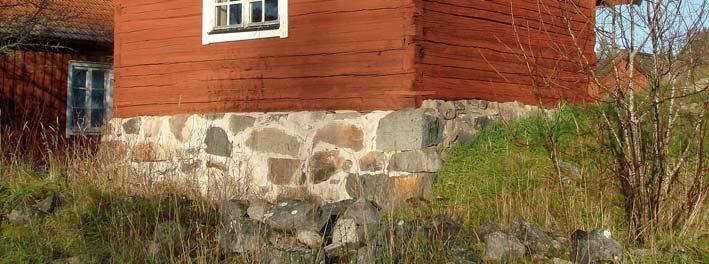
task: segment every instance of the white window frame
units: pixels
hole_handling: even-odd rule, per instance
[[[83,61],[69,61],[67,87],[66,116],[66,133],[67,137],[81,135],[100,135],[102,127],[76,127],[76,123],[74,121],[73,112],[73,73],[75,69],[83,69],[87,70],[86,81],[86,87],[93,87],[92,80],[92,75],[93,70],[97,70],[106,71],[107,76],[104,79],[104,122],[111,119],[112,115],[113,97],[113,91],[114,77],[112,63],[107,63]],[[87,110],[87,116],[89,125],[91,121],[90,114],[91,110],[89,100],[85,99],[85,106]],[[89,89],[85,95],[86,98],[91,98],[91,92]]]
[[[278,0],[278,21],[279,27],[276,29],[270,29],[225,33],[212,33],[216,27],[216,0],[203,0],[203,4],[202,39],[202,45],[206,45],[214,43],[243,40],[278,37],[283,38],[288,37],[288,0]],[[250,16],[249,12],[243,12],[242,22],[246,20]],[[252,1],[248,0],[244,0],[244,6],[249,6],[246,4]],[[267,23],[257,23],[262,25]]]

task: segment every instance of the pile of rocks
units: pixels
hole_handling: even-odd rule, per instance
[[[450,263],[480,263],[483,259],[489,261],[510,260],[527,257],[537,260],[551,260],[555,263],[616,263],[622,261],[622,248],[618,242],[612,239],[607,229],[597,229],[589,233],[579,230],[569,239],[546,232],[527,222],[521,220],[511,224],[487,224],[480,226],[476,232],[468,232],[449,217],[439,216],[427,219],[401,220],[384,220],[378,206],[373,202],[363,198],[358,200],[347,200],[321,206],[308,202],[296,200],[284,200],[272,205],[262,201],[247,202],[236,200],[223,202],[220,207],[225,225],[219,236],[222,254],[231,255],[239,254],[270,263],[373,263],[397,261],[414,244],[422,241],[428,244],[444,244],[444,259]],[[473,251],[477,243],[485,250]]]
[[[480,238],[486,245],[486,249],[484,258],[490,260],[511,259],[521,257],[528,255],[536,259],[557,257],[563,253],[563,245],[567,240],[561,237],[555,237],[549,233],[543,231],[527,222],[522,221],[518,221],[510,225],[500,224],[487,224],[483,225],[479,228],[477,233]]]
[[[576,263],[620,263],[623,258],[623,249],[619,243],[612,239],[610,230],[601,228],[588,232],[576,230],[569,239],[546,232],[525,221],[518,221],[511,224],[483,224],[474,232],[468,232],[451,218],[444,216],[423,219],[403,220],[393,220],[383,219],[380,209],[375,203],[364,198],[321,205],[299,200],[282,200],[274,204],[258,200],[250,201],[232,200],[220,202],[219,209],[222,219],[215,247],[223,256],[241,258],[262,263],[379,263],[400,261],[405,254],[420,254],[421,242],[428,251],[435,245],[441,245],[443,250],[429,253],[441,254],[446,263],[480,263],[484,261],[503,261],[526,257],[536,260],[545,259],[559,264]],[[186,234],[185,228],[173,220],[158,223],[146,249],[150,258],[158,262],[164,262]],[[9,223],[20,225],[35,223],[59,208],[61,200],[58,195],[51,195],[30,205],[19,204],[6,217]]]
[[[404,221],[392,222],[383,220],[380,210],[376,204],[365,199],[349,200],[319,206],[308,202],[296,200],[284,200],[272,205],[261,201],[247,202],[236,200],[223,202],[220,207],[225,225],[219,236],[220,249],[224,255],[242,255],[272,263],[374,263],[399,259],[400,252],[391,252],[390,241],[412,241],[425,235],[427,239],[450,240],[460,240],[464,234],[463,229],[449,218],[441,216],[426,220]],[[475,263],[480,261],[472,251],[461,245],[452,249],[452,258],[458,263]],[[470,241],[471,236],[465,240]]]
[[[53,213],[60,206],[61,198],[57,195],[50,195],[42,199],[38,200],[33,204],[28,204],[22,203],[14,207],[6,216],[8,222],[17,225],[26,225],[40,221],[47,215]]]
[[[572,236],[570,240],[563,237],[557,237],[550,233],[543,231],[529,223],[524,221],[518,221],[512,224],[485,224],[479,228],[477,234],[485,244],[485,253],[483,258],[487,260],[497,260],[514,259],[529,256],[533,259],[550,259],[555,263],[561,264],[568,263],[621,263],[623,255],[623,250],[620,244],[611,238],[610,230],[603,228],[595,229],[589,233],[578,229]],[[568,251],[571,261],[565,260],[559,257]]]
[[[481,263],[483,259],[489,261],[511,260],[526,257],[538,260],[542,259],[551,260],[555,263],[616,263],[622,261],[622,248],[619,243],[612,239],[607,229],[598,229],[588,233],[579,230],[569,239],[546,232],[527,222],[520,221],[510,224],[487,224],[480,226],[476,232],[468,232],[449,217],[441,216],[426,219],[404,220],[383,220],[379,207],[374,203],[363,198],[355,201],[347,200],[321,206],[308,202],[296,200],[283,200],[273,205],[262,201],[247,202],[236,200],[223,202],[220,207],[225,225],[219,236],[220,251],[227,256],[241,255],[271,263],[373,263],[397,261],[404,253],[404,248],[415,246],[417,242],[445,244],[442,258],[451,263]],[[485,251],[472,249],[478,242]],[[568,256],[571,260],[563,260],[560,256]]]
[[[571,237],[570,254],[575,263],[620,263],[623,259],[623,249],[619,242],[612,239],[610,230],[603,228],[597,228],[588,233],[582,230],[576,230]]]

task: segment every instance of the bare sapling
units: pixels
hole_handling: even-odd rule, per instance
[[[597,57],[585,52],[589,48],[585,33],[572,25],[579,23],[580,4],[565,0],[561,5],[571,6],[559,11],[568,26],[565,38],[572,39],[572,48],[565,44],[549,44],[548,49],[558,52],[558,61],[575,61],[587,75],[589,86],[570,88],[586,90],[589,98],[600,103],[595,110],[597,122],[603,128],[598,131],[588,131],[595,133],[605,152],[610,153],[614,164],[604,172],[616,180],[624,199],[625,218],[630,242],[653,243],[664,236],[682,239],[707,222],[706,197],[709,192],[709,185],[706,180],[707,120],[706,112],[709,107],[709,66],[707,52],[709,48],[709,34],[706,1],[659,0],[655,1],[636,1],[632,4],[608,4],[584,18],[588,25],[595,25]],[[539,63],[543,58],[535,52],[534,45],[527,40],[530,31],[536,29],[513,18],[514,32],[518,46],[507,48],[518,53],[518,57],[526,66],[541,109],[549,106],[550,97],[569,99],[564,92],[570,87],[564,86],[558,70],[544,70]],[[560,181],[559,187],[565,204],[568,199],[562,184],[561,155],[555,118],[539,118],[538,132],[542,142],[538,143],[547,150]],[[552,10],[558,6],[551,7],[540,1],[540,10]],[[544,32],[550,36],[559,32]]]

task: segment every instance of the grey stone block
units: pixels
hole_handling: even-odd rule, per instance
[[[56,195],[51,195],[41,200],[36,204],[35,203],[35,208],[44,213],[52,213],[56,210],[59,205],[60,199],[60,197]]]
[[[360,198],[348,207],[342,216],[337,220],[333,229],[333,243],[351,244],[368,241],[374,238],[379,228],[379,225],[382,217],[378,208],[371,202],[363,198]]]
[[[440,154],[433,149],[428,149],[408,151],[396,153],[391,157],[388,168],[389,171],[398,171],[414,173],[423,172],[438,172],[442,166],[442,160]]]
[[[136,135],[140,133],[140,130],[141,122],[140,118],[131,118],[124,122],[122,126],[123,127],[123,131],[127,134],[134,134]]]
[[[297,230],[295,235],[298,241],[299,242],[309,247],[310,248],[319,248],[322,246],[324,238],[323,239],[322,235],[318,232],[307,230]]]
[[[410,150],[422,148],[439,144],[442,137],[442,121],[437,117],[425,114],[420,108],[415,110],[410,110],[396,111],[389,114],[379,121],[376,138],[376,146],[378,150],[387,151],[393,151]]]
[[[189,117],[190,116],[184,115],[180,115],[172,117],[171,117],[169,121],[171,133],[175,136],[175,138],[182,142],[185,142],[189,139],[183,137],[183,130]]]
[[[271,183],[279,185],[298,184],[304,184],[305,180],[302,170],[303,161],[295,159],[269,158],[268,161],[269,172],[268,173],[268,178]]]
[[[433,182],[435,178],[435,174],[429,173],[419,173],[406,176],[390,177],[384,174],[378,174],[374,175],[370,174],[358,175],[352,174],[347,177],[346,188],[347,194],[354,199],[364,198],[376,202],[385,211],[403,207],[409,204],[428,199]],[[407,190],[405,191],[392,191],[394,190]]]
[[[247,215],[252,219],[259,221],[264,221],[264,216],[266,212],[271,206],[271,205],[266,202],[262,200],[256,200],[250,201],[247,211]]]
[[[241,132],[254,125],[256,119],[253,117],[248,116],[232,115],[229,120],[229,128],[232,135],[236,135]]]
[[[322,151],[320,152],[316,152],[311,158],[309,162],[309,167],[311,176],[313,183],[317,184],[328,180],[339,171],[341,171],[344,160],[343,158],[339,156],[339,151]]]
[[[264,222],[274,229],[282,231],[308,230],[317,232],[325,225],[326,221],[322,214],[320,207],[312,203],[296,200],[283,200],[268,209],[264,216]]]
[[[449,120],[453,119],[457,116],[457,111],[456,107],[454,103],[450,101],[447,101],[442,103],[438,106],[438,110],[440,114],[444,119]]]
[[[314,142],[324,142],[332,144],[339,147],[349,148],[353,150],[358,151],[363,148],[363,143],[364,133],[360,128],[354,125],[342,124],[332,123],[334,124],[329,124],[319,130],[314,137]]]
[[[377,151],[372,151],[362,157],[359,161],[360,171],[370,171],[374,172],[377,171],[381,171],[384,167],[386,158],[383,152]]]
[[[231,142],[229,141],[226,132],[222,128],[216,127],[211,127],[206,131],[206,136],[204,141],[207,146],[206,151],[207,153],[215,155],[227,157],[231,156],[233,146]]]
[[[266,128],[253,131],[246,143],[252,150],[263,152],[275,153],[293,156],[297,156],[301,147],[301,143],[298,138],[287,134],[279,129],[271,128]]]
[[[525,246],[515,237],[511,235],[500,232],[494,232],[483,237],[486,248],[484,258],[489,261],[512,260],[523,257],[526,252]]]
[[[622,263],[624,250],[620,243],[613,239],[610,230],[603,228],[598,228],[588,233],[582,230],[577,230],[572,234],[570,246],[570,255],[574,263]]]
[[[490,116],[473,113],[459,114],[456,119],[447,122],[444,129],[444,144],[446,147],[450,147],[456,144],[463,144],[474,140],[478,134],[480,130],[484,129],[493,125],[495,121]]]
[[[7,222],[18,225],[27,225],[32,223],[36,223],[42,219],[45,214],[39,210],[33,207],[21,204],[17,206],[8,214],[6,216]]]

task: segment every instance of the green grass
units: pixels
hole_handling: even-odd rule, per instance
[[[481,132],[474,141],[451,150],[434,188],[436,197],[442,198],[436,205],[440,208],[460,208],[464,211],[471,205],[476,205],[474,210],[464,217],[472,227],[488,221],[497,221],[513,215],[502,211],[500,201],[513,199],[520,207],[535,208],[551,215],[530,215],[534,221],[545,226],[560,224],[553,219],[563,218],[562,198],[558,178],[549,153],[544,145],[546,131],[551,131],[558,139],[561,159],[577,165],[585,174],[597,167],[605,166],[603,161],[599,162],[596,157],[600,148],[595,140],[584,134],[592,125],[586,109],[575,106],[564,106],[551,113],[550,118],[538,116],[505,124],[496,124]],[[576,192],[584,191],[588,185],[604,185],[604,190],[609,190],[613,193],[618,193],[609,178],[595,175],[571,186],[563,187],[568,197],[579,198],[595,198],[598,194],[582,192],[580,197]],[[538,194],[546,194],[546,200],[529,199]],[[546,122],[547,126],[540,126],[541,122]]]
[[[522,218],[566,238],[576,229],[589,230],[598,227],[610,227],[614,237],[629,248],[644,246],[630,244],[623,207],[623,197],[609,168],[613,166],[611,156],[599,135],[602,130],[595,114],[605,105],[573,106],[565,105],[545,117],[538,116],[503,124],[496,124],[481,132],[474,141],[452,149],[434,186],[433,197],[430,214],[442,213],[452,215],[473,230],[482,223],[493,222],[511,222]],[[707,229],[701,227],[691,239],[678,241],[669,234],[658,242],[668,244],[664,248],[659,247],[652,256],[643,259],[629,258],[629,263],[663,263],[670,262],[689,263],[706,263],[709,240],[697,238]],[[550,132],[557,138],[560,159],[575,164],[584,175],[584,179],[562,187],[552,162],[550,153],[544,145]],[[681,132],[671,140],[682,140]],[[677,253],[678,249],[683,249],[684,253]],[[562,188],[566,197],[562,197]]]
[[[80,188],[63,184],[51,179],[45,175],[19,178],[9,177],[3,178],[6,188],[0,194],[1,214],[6,215],[16,204],[23,203],[33,204],[35,200],[54,194],[61,196],[61,206],[59,211],[47,215],[41,222],[23,226],[13,225],[4,220],[0,226],[0,263],[43,263],[53,260],[77,256],[86,263],[139,263],[151,260],[146,251],[148,243],[157,223],[168,221],[178,222],[187,229],[185,240],[194,243],[180,248],[181,252],[175,255],[175,260],[180,259],[181,255],[189,255],[190,251],[209,246],[214,235],[218,217],[215,209],[208,202],[198,200],[186,202],[183,196],[169,194],[152,198],[143,198],[99,190],[90,186]]]
[[[587,230],[602,226],[611,228],[615,237],[628,248],[637,247],[628,243],[620,191],[608,169],[613,164],[598,133],[601,129],[593,114],[603,106],[564,106],[545,117],[531,117],[523,120],[493,125],[482,131],[474,141],[451,149],[446,158],[445,165],[435,184],[429,205],[402,212],[405,217],[424,217],[440,214],[450,215],[470,230],[475,230],[480,224],[488,222],[509,222],[522,218],[565,238],[577,228]],[[98,167],[88,170],[84,176],[67,177],[71,169],[61,165],[31,166],[24,162],[0,162],[0,215],[5,215],[20,203],[30,204],[51,194],[63,197],[60,210],[29,226],[16,226],[3,221],[0,227],[0,263],[45,263],[57,259],[78,256],[83,263],[143,263],[153,261],[146,251],[157,224],[169,221],[178,222],[186,231],[175,243],[180,244],[166,261],[174,263],[240,263],[240,260],[223,260],[213,251],[219,218],[214,204],[189,193],[160,188],[148,193],[130,192],[142,188],[115,186],[119,180],[106,176],[109,172],[100,170],[101,161],[89,160],[82,164],[93,164]],[[626,259],[628,263],[708,263],[709,245],[706,235],[700,238],[706,228],[697,230],[696,236],[678,241],[670,234],[656,244],[652,254],[641,259],[631,256]],[[585,176],[583,180],[561,186],[545,144],[549,130],[557,138],[561,159],[576,164]],[[407,246],[404,263],[431,263],[431,258],[445,259],[439,254],[448,250],[446,244],[423,243]],[[483,248],[474,241],[468,242],[479,254]],[[189,194],[192,199],[188,202],[181,193]],[[519,262],[530,263],[529,258]]]

